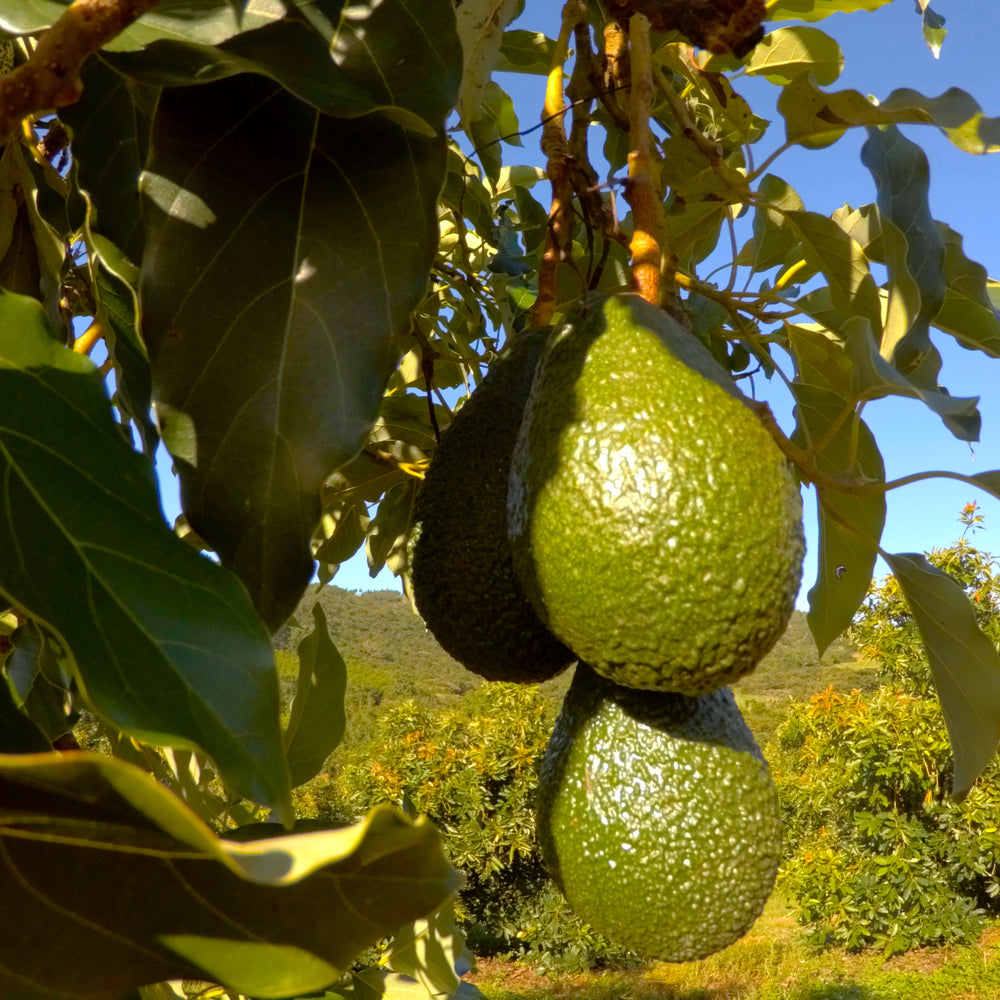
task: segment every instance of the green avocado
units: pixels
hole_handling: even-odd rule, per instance
[[[769,771],[728,687],[696,698],[673,693],[643,691],[617,686],[580,663],[542,760],[537,797],[538,836],[544,861],[576,913],[596,929],[645,956],[675,963],[703,958],[738,940],[759,916],[773,888],[780,857],[781,822],[778,799]]]
[[[468,669],[490,680],[533,683],[541,682],[569,666],[577,657],[544,627],[523,592],[514,570],[508,536],[506,500],[510,461],[532,378],[549,329],[521,333],[493,362],[486,377],[456,415],[435,452],[416,500],[414,539],[410,553],[410,571],[414,602],[425,624],[443,648]]]
[[[592,299],[552,334],[537,372],[513,454],[508,502],[508,522],[517,574],[529,599],[552,633],[595,669],[621,685],[698,695],[730,683],[752,670],[785,630],[798,592],[804,548],[799,485],[790,464],[729,377],[700,342],[669,315],[631,294]]]

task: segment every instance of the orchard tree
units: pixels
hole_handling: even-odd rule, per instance
[[[765,405],[756,412],[818,499],[819,573],[810,593],[810,627],[821,650],[848,626],[867,592],[885,518],[886,483],[878,444],[861,415],[866,401],[898,394],[930,407],[961,441],[978,437],[977,403],[943,388],[931,328],[991,357],[1000,355],[1000,323],[985,270],[964,255],[961,236],[929,214],[927,157],[898,125],[935,127],[970,155],[1000,150],[1000,121],[956,88],[936,97],[901,88],[876,100],[835,86],[843,60],[838,44],[811,24],[836,11],[874,10],[881,0],[700,0],[568,0],[556,39],[532,29],[535,1],[512,29],[518,0],[313,0],[0,0],[8,72],[0,80],[0,505],[0,590],[7,604],[0,728],[0,993],[24,998],[171,996],[166,980],[217,981],[233,994],[280,998],[328,987],[367,946],[393,933],[385,968],[355,988],[389,992],[405,972],[439,994],[457,989],[446,909],[458,881],[430,824],[384,808],[346,830],[305,829],[294,819],[290,789],[316,774],[343,731],[343,666],[319,611],[301,648],[297,697],[283,729],[270,636],[286,622],[318,568],[321,583],[364,544],[371,567],[405,573],[408,528],[421,477],[460,392],[472,391],[504,339],[555,321],[594,290],[633,289],[679,318],[736,377],[758,370],[786,385],[795,401],[795,427],[780,428]],[[1000,662],[960,584],[919,555],[884,553],[919,628],[955,749],[954,792],[962,794],[993,755],[1000,729]],[[861,160],[875,181],[876,201],[826,216],[810,210],[771,167],[792,146],[820,151],[854,128],[867,132]],[[183,517],[171,527],[160,514],[153,456],[162,440],[180,480]],[[499,69],[547,77],[544,107],[518,108],[492,77]],[[769,125],[740,95],[736,70],[775,84],[781,121]],[[545,169],[505,161],[525,121],[540,119]],[[83,709],[96,716],[112,755],[75,750],[74,724]],[[726,284],[701,276],[708,256],[730,263]],[[941,19],[921,0],[925,36],[940,44]],[[1000,471],[960,479],[1000,496]],[[609,181],[593,167],[600,135]],[[750,156],[767,137],[772,155]]]

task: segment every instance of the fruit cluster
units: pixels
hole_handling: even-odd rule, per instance
[[[752,670],[785,629],[798,590],[804,549],[798,481],[776,444],[711,353],[672,317],[632,294],[590,298],[558,328],[524,333],[507,348],[443,437],[418,498],[411,573],[415,602],[430,632],[466,667],[490,679],[538,682],[579,663],[543,760],[537,805],[539,837],[546,863],[575,910],[595,927],[638,952],[672,962],[701,958],[738,939],[758,916],[774,885],[780,846],[779,809],[768,769],[726,685]]]

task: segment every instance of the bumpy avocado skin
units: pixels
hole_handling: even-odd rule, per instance
[[[512,459],[508,521],[517,572],[528,597],[552,632],[597,670],[622,685],[696,695],[712,691],[750,672],[785,630],[798,591],[804,547],[799,487],[790,465],[727,374],[696,339],[668,315],[635,296],[622,294],[592,301],[552,335],[536,377]]]
[[[597,929],[644,956],[674,963],[700,959],[737,941],[759,916],[773,888],[780,858],[781,825],[779,804],[769,770],[727,687],[702,697],[620,688],[580,663],[542,761],[537,802],[539,840],[546,865],[576,912]]]
[[[415,514],[416,538],[409,557],[414,600],[424,622],[443,648],[467,668],[489,680],[537,683],[557,674],[577,658],[544,627],[522,590],[513,567],[507,527],[506,497],[511,455],[534,372],[549,330],[527,331],[495,360],[487,375],[443,435],[417,497]]]

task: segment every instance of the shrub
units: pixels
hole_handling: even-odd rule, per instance
[[[632,964],[635,956],[597,934],[574,915],[545,872],[535,839],[534,797],[539,762],[554,722],[554,707],[535,688],[504,684],[485,684],[466,695],[458,708],[435,710],[411,700],[391,707],[374,723],[374,733],[368,744],[344,749],[334,777],[314,791],[319,812],[336,819],[350,820],[381,801],[403,802],[432,819],[443,834],[448,855],[467,877],[455,911],[470,948],[478,955],[525,956],[543,971],[570,971],[602,964]]]
[[[1000,769],[994,762],[961,805],[948,797],[952,756],[940,709],[936,700],[917,698],[896,688],[882,688],[867,697],[855,690],[844,696],[830,688],[807,703],[794,706],[767,750],[786,816],[786,861],[781,876],[783,887],[797,902],[813,943],[840,945],[852,950],[875,944],[889,954],[947,941],[969,941],[981,931],[986,914],[998,912],[1000,864]]]

